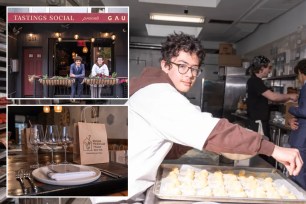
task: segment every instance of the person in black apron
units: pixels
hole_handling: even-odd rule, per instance
[[[298,63],[294,69],[295,73],[298,75],[298,79],[302,86],[300,92],[300,96],[298,102],[298,106],[293,106],[289,108],[289,113],[293,115],[295,117],[289,121],[290,126],[292,130],[290,134],[289,141],[290,146],[296,148],[300,151],[300,154],[304,162],[306,161],[306,59],[303,59]],[[306,169],[305,164],[304,164],[300,172],[297,176],[293,176],[292,179],[294,181],[304,189],[306,190]]]
[[[258,131],[258,124],[256,121],[260,120],[262,124],[264,135],[269,136],[269,106],[268,101],[279,102],[286,102],[290,100],[297,101],[298,95],[296,94],[284,94],[276,93],[270,90],[264,83],[262,79],[268,77],[268,74],[272,71],[272,66],[269,59],[264,56],[257,56],[253,58],[253,59],[248,71],[251,75],[251,76],[247,82],[247,98],[246,102],[247,104],[248,124],[248,128],[255,131]]]

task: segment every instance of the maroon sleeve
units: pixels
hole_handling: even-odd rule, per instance
[[[177,159],[179,158],[192,148],[187,146],[182,145],[175,143],[174,143],[172,147],[166,156],[165,159]]]
[[[258,154],[264,154],[268,156],[271,156],[275,146],[272,142],[262,139],[262,136],[255,132],[235,124],[230,123],[227,119],[221,119],[210,134],[205,143],[203,147],[206,150],[211,151],[217,153],[233,153],[253,155]]]

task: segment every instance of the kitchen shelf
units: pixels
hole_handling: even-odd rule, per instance
[[[6,58],[5,57],[1,57],[0,55],[0,62],[6,62]]]
[[[5,72],[6,70],[6,68],[4,67],[0,67],[0,71],[1,71]]]
[[[271,77],[264,79],[267,80],[282,80],[289,79],[287,80],[294,79],[298,76],[295,74],[289,74],[291,75],[286,75]]]

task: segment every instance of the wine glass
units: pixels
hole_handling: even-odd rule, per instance
[[[36,154],[36,164],[30,166],[30,168],[38,168],[42,165],[39,164],[38,153],[39,145],[40,145],[44,144],[45,138],[45,136],[43,130],[43,126],[38,124],[34,124],[36,125],[31,126],[30,130],[30,134],[29,141],[32,146],[32,148]]]
[[[69,126],[63,126],[61,129],[61,142],[62,142],[65,154],[64,161],[63,163],[66,164],[70,162],[67,162],[66,158],[66,154],[68,145],[72,143],[72,137],[69,130]]]
[[[54,162],[54,158],[53,156],[54,152],[54,148],[59,144],[60,144],[60,139],[59,135],[58,126],[56,125],[47,125],[46,130],[46,143],[50,148],[51,146],[51,164],[56,164],[56,162]]]

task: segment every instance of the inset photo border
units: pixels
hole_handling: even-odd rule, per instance
[[[35,105],[27,106],[9,105],[7,109],[7,128],[8,132],[7,141],[7,177],[6,181],[7,191],[7,197],[21,198],[30,197],[77,197],[100,196],[128,196],[128,186],[128,106],[116,105],[101,106],[93,105],[76,106],[70,105],[63,106]]]
[[[7,7],[7,71],[7,94],[9,99],[105,99],[128,99],[128,76],[129,28],[129,7]]]

